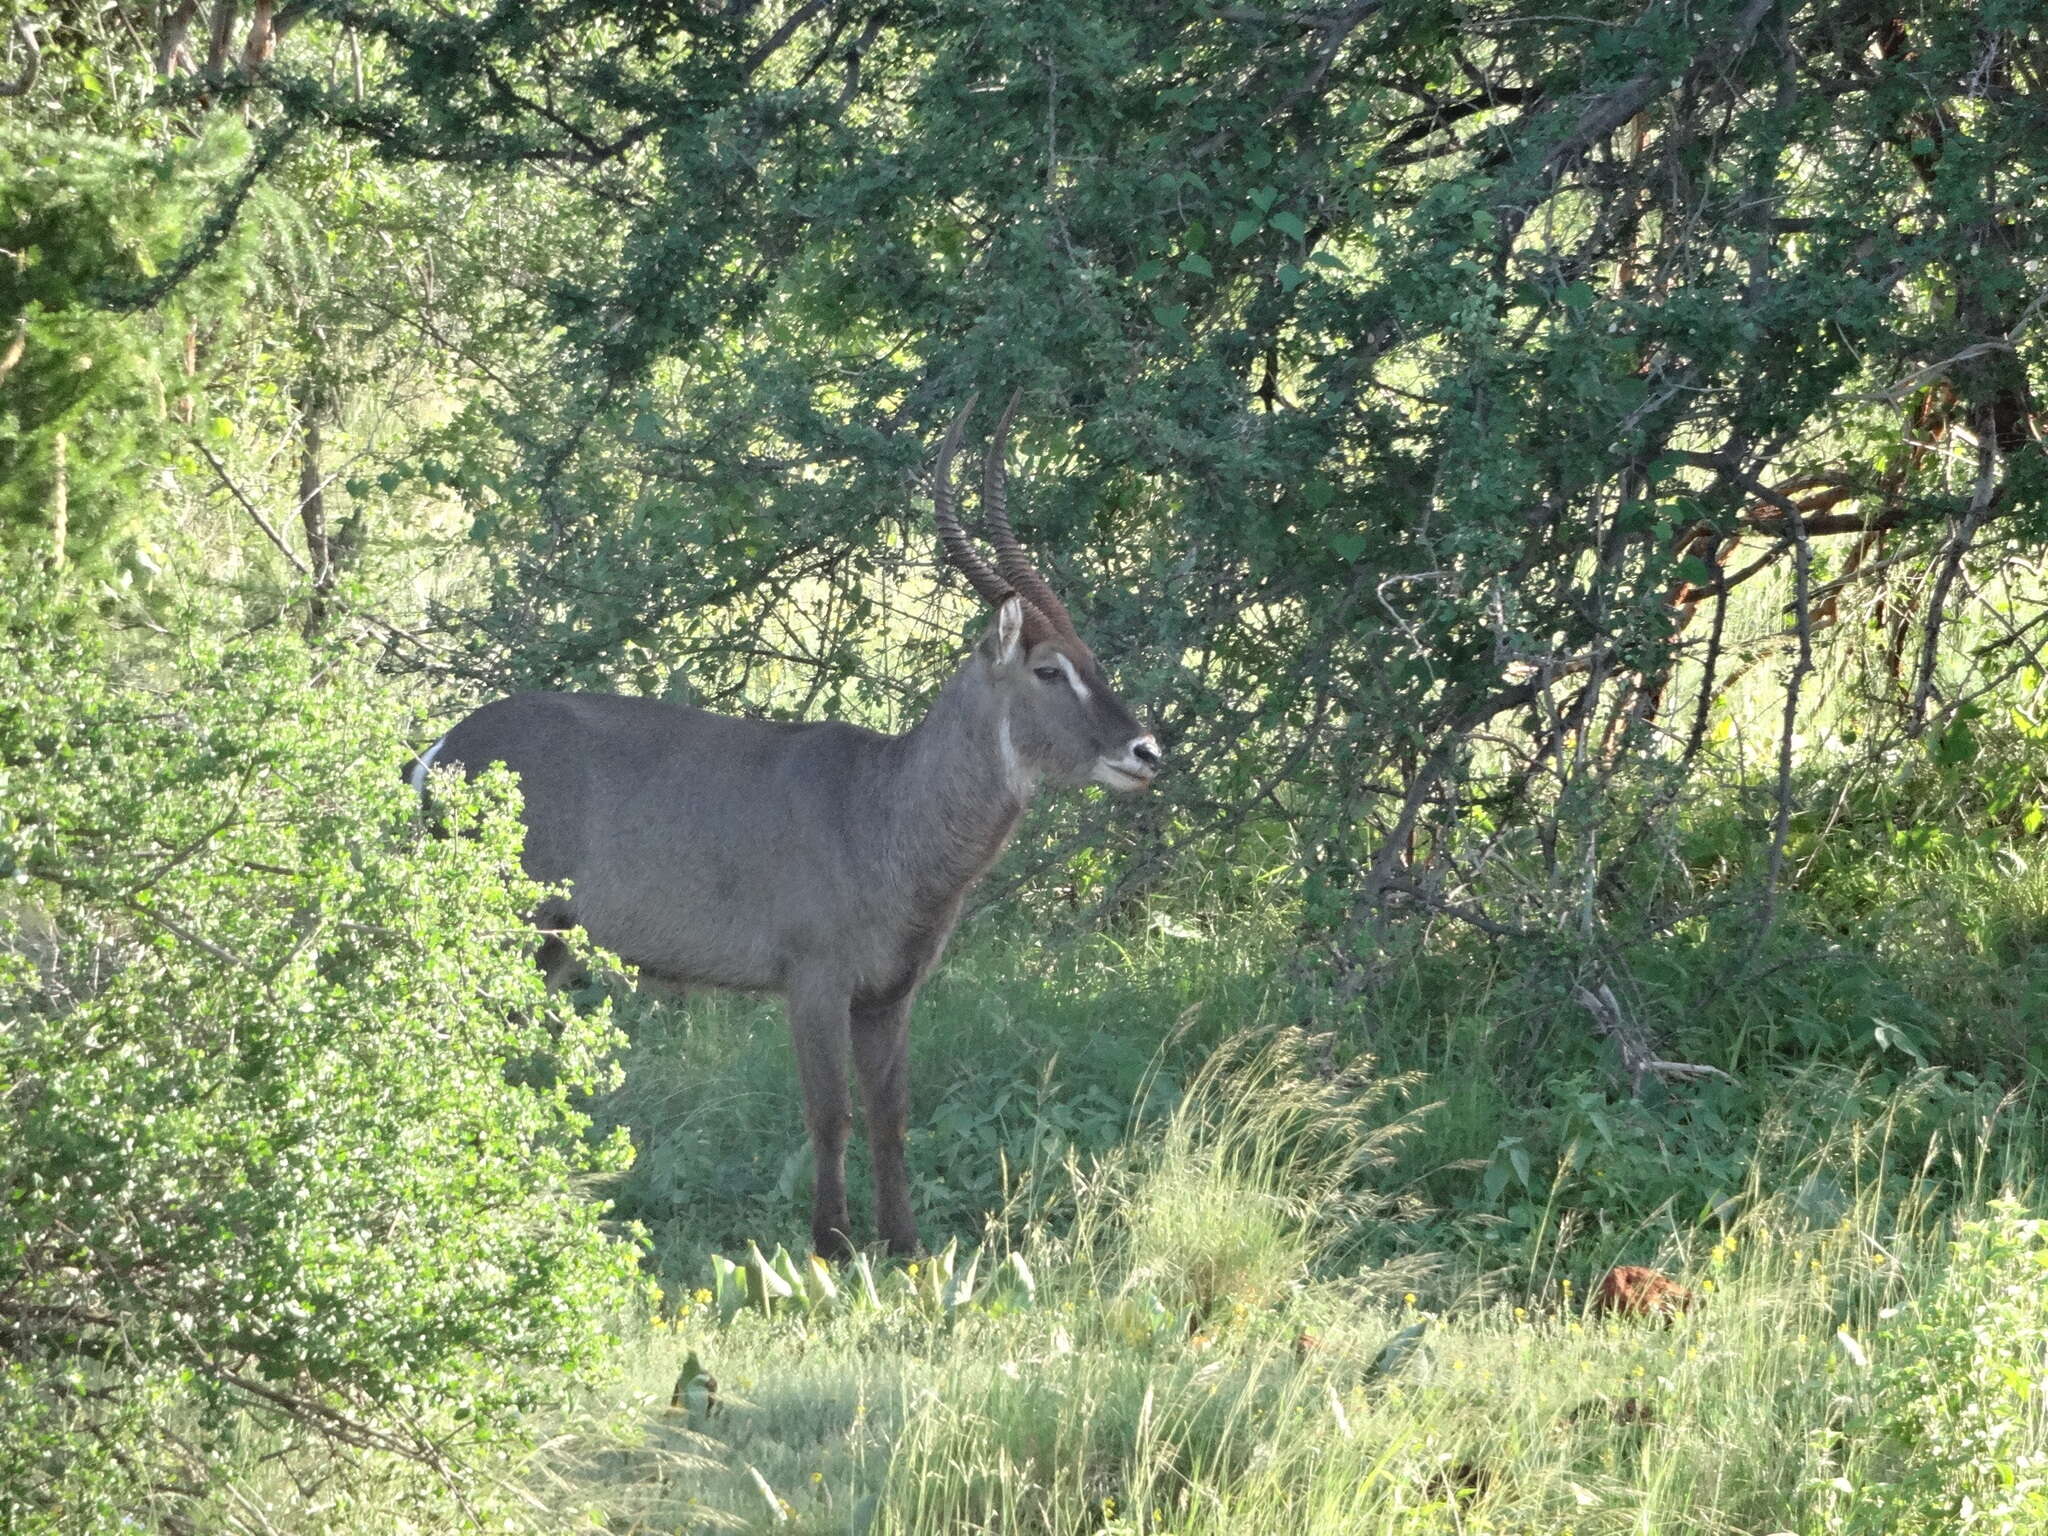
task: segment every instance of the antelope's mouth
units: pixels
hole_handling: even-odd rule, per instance
[[[1098,760],[1093,775],[1095,781],[1117,791],[1130,792],[1149,787],[1157,774],[1153,772],[1137,772],[1107,761]]]

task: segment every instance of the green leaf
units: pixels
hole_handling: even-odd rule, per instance
[[[1276,276],[1283,291],[1290,292],[1300,285],[1306,274],[1298,267],[1291,264],[1283,264],[1277,269]]]
[[[1213,267],[1205,256],[1191,252],[1183,258],[1179,264],[1181,270],[1203,277],[1213,277]]]
[[[1403,1329],[1389,1339],[1366,1370],[1367,1379],[1382,1379],[1402,1371],[1419,1358],[1417,1354],[1430,1324],[1426,1318]]]
[[[756,1244],[750,1242],[744,1272],[748,1303],[765,1317],[772,1314],[776,1302],[788,1300],[794,1293],[793,1289],[761,1252]]]
[[[963,1267],[956,1268],[947,1278],[940,1300],[943,1307],[949,1311],[957,1310],[967,1304],[973,1296],[977,1271],[981,1256],[981,1249],[977,1248]]]
[[[870,1260],[864,1253],[856,1253],[851,1262],[852,1272],[858,1284],[859,1299],[868,1307],[880,1307],[881,1298]]]
[[[746,1469],[760,1497],[767,1509],[770,1523],[777,1525],[788,1524],[791,1517],[785,1503],[776,1493],[759,1469],[751,1464],[746,1464]]]
[[[1255,215],[1247,214],[1239,217],[1231,227],[1229,238],[1232,245],[1239,245],[1259,232],[1263,225],[1262,220]]]
[[[1157,258],[1151,258],[1140,264],[1133,273],[1133,278],[1140,282],[1150,282],[1162,276],[1166,270],[1165,262]]]
[[[1272,215],[1268,222],[1275,229],[1299,241],[1305,238],[1307,231],[1306,224],[1299,215],[1291,211],[1283,211]]]
[[[1263,186],[1251,191],[1248,195],[1248,200],[1263,214],[1270,211],[1279,194],[1273,187]]]
[[[1012,1251],[998,1269],[993,1284],[1013,1300],[1025,1306],[1031,1305],[1035,1300],[1037,1289],[1035,1275],[1022,1253]]]
[[[779,1245],[771,1262],[771,1268],[776,1277],[782,1281],[791,1300],[803,1301],[808,1305],[810,1294],[805,1277],[784,1245]]]
[[[1956,720],[1930,742],[1930,754],[1936,762],[1945,767],[1961,766],[1974,760],[1981,751],[1978,740],[1968,721]]]
[[[1343,531],[1327,535],[1326,543],[1345,563],[1355,563],[1366,551],[1369,541],[1364,534],[1354,531]]]
[[[808,1257],[803,1277],[804,1290],[814,1310],[827,1307],[838,1300],[839,1290],[828,1264],[815,1253]]]
[[[710,1260],[713,1276],[713,1291],[721,1325],[728,1324],[747,1303],[747,1286],[739,1266],[721,1254],[713,1253]]]

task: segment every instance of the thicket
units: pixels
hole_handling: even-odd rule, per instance
[[[309,1478],[343,1445],[459,1469],[469,1449],[597,1363],[626,1296],[634,1248],[606,1231],[584,1180],[621,1162],[621,1142],[588,1138],[577,1098],[608,1081],[612,1034],[602,1010],[581,1017],[547,997],[530,962],[525,916],[535,896],[516,875],[516,826],[501,795],[455,809],[456,837],[426,837],[390,772],[396,713],[376,692],[346,686],[297,644],[186,640],[125,679],[103,641],[24,625],[18,614],[0,645],[0,866],[8,943],[0,953],[0,1168],[0,1521],[12,1530],[112,1529],[124,1512],[201,1496],[241,1446],[297,1460]]]
[[[1019,518],[1103,651],[1158,718],[1182,786],[1156,813],[1033,839],[1040,864],[1106,840],[1116,855],[1082,883],[1113,907],[1202,847],[1279,836],[1301,876],[1304,927],[1342,967],[1404,910],[1447,913],[1525,938],[1665,930],[1727,893],[1640,873],[1673,866],[1679,804],[1719,795],[1769,825],[1768,855],[1743,893],[1766,930],[1802,830],[1801,744],[1959,758],[2033,696],[2041,665],[2025,575],[2044,511],[2038,415],[2043,37],[2027,6],[1721,3],[1573,13],[1397,7],[745,6],[690,20],[636,6],[514,4],[469,15],[327,2],[131,30],[22,20],[13,45],[44,38],[11,113],[17,258],[3,301],[33,333],[10,386],[25,521],[63,519],[49,463],[75,418],[111,435],[68,447],[75,475],[137,476],[152,444],[272,547],[237,557],[323,618],[363,558],[413,558],[409,591],[357,606],[402,667],[462,690],[593,682],[739,708],[900,718],[952,651],[956,617],[907,576],[929,550],[917,479],[932,441],[966,396],[1024,390]],[[56,322],[126,337],[91,368]],[[128,377],[131,394],[85,410],[84,377]]]

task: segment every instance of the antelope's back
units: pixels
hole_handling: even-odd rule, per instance
[[[432,751],[431,762],[475,772],[501,762],[519,776],[526,833],[523,866],[538,881],[569,884],[572,917],[599,943],[651,971],[681,980],[739,987],[780,987],[790,953],[830,942],[844,928],[848,904],[863,899],[835,851],[845,846],[865,757],[878,736],[840,723],[795,724],[737,719],[658,701],[600,694],[530,693],[495,701],[460,722]]]

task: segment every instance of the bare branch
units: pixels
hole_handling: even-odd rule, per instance
[[[1595,1035],[1612,1041],[1620,1055],[1624,1071],[1630,1076],[1632,1096],[1640,1097],[1644,1081],[1650,1077],[1692,1080],[1711,1077],[1734,1083],[1735,1079],[1726,1071],[1706,1064],[1676,1062],[1657,1058],[1647,1032],[1626,1017],[1611,988],[1603,982],[1594,988],[1575,987],[1572,998],[1593,1017]]]
[[[302,576],[312,577],[312,571],[282,537],[261,511],[231,478],[223,464],[204,444],[195,440],[194,446],[212,468],[222,484],[237,500],[268,539]]]
[[[1925,728],[1927,703],[1933,687],[1938,658],[1938,644],[1949,594],[1964,559],[1995,497],[1999,458],[1996,432],[1986,423],[1978,431],[1979,475],[1970,505],[1956,524],[1942,551],[1942,561],[1928,604],[1921,649],[1906,727],[1910,736],[1918,737]]]
[[[750,77],[804,25],[826,8],[830,0],[809,0],[793,11],[776,30],[750,53],[741,65],[742,77]]]
[[[24,312],[17,320],[14,335],[0,353],[0,384],[4,382],[24,354],[27,337],[27,316]]]
[[[1878,391],[1846,394],[1836,397],[1841,403],[1869,403],[1898,405],[1916,390],[1931,380],[1944,374],[1954,366],[1986,356],[2003,353],[2010,354],[2017,351],[2010,341],[1990,340],[1971,345],[1948,357],[1916,369],[1891,386]]]
[[[1803,516],[1796,503],[1781,497],[1794,539],[1794,594],[1797,649],[1794,664],[1786,682],[1779,748],[1775,810],[1762,915],[1756,929],[1752,959],[1775,922],[1792,811],[1794,748],[1803,681],[1813,668],[1811,576],[1812,549]]]

